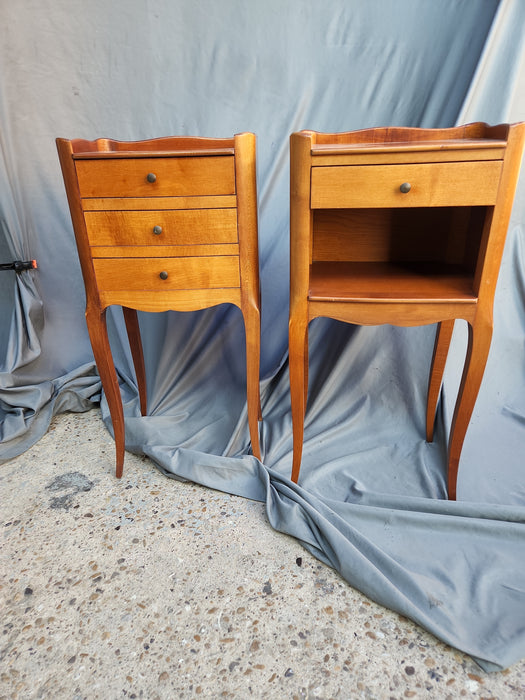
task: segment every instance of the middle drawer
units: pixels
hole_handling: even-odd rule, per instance
[[[85,219],[90,246],[163,245],[192,245],[234,243],[238,242],[237,221],[237,209],[203,209],[152,211],[107,211],[85,212]]]

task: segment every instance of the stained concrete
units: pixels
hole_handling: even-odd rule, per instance
[[[298,542],[270,529],[263,505],[164,477],[148,459],[127,454],[123,480],[114,479],[114,445],[97,412],[57,416],[45,437],[24,455],[0,467],[1,536],[0,587],[1,605],[0,698],[18,699],[209,698],[313,699],[346,698],[523,698],[525,694],[525,661],[500,674],[485,674],[466,656],[441,643],[406,619],[373,603],[305,551]]]

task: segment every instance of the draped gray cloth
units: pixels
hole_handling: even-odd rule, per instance
[[[37,258],[40,269],[19,274],[0,272],[0,458],[8,459],[25,450],[45,432],[54,413],[87,410],[102,398],[84,320],[84,290],[54,140],[56,136],[132,140],[169,135],[226,136],[249,129],[258,135],[259,236],[262,292],[262,463],[250,455],[245,398],[244,330],[239,310],[224,306],[193,313],[139,314],[144,343],[148,389],[148,417],[141,417],[121,311],[112,308],[110,333],[124,401],[127,449],[149,455],[167,475],[266,502],[271,525],[293,536],[371,598],[415,620],[445,642],[471,655],[488,671],[508,666],[525,655],[525,177],[518,188],[495,304],[495,334],[484,381],[463,449],[456,503],[446,501],[446,440],[465,350],[465,327],[457,322],[433,444],[423,439],[426,390],[435,328],[358,327],[320,318],[311,324],[310,385],[300,486],[290,483],[292,441],[287,356],[289,189],[288,137],[295,130],[341,131],[383,125],[442,127],[479,120],[491,123],[525,120],[525,4],[519,0],[440,1],[354,0],[252,0],[113,0],[0,1],[0,261]],[[102,395],[103,417],[111,430],[106,403]]]

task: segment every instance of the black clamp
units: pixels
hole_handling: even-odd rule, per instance
[[[38,268],[36,260],[31,260],[29,261],[14,261],[10,263],[0,263],[0,271],[9,270],[14,270],[17,274],[25,270],[34,269]]]

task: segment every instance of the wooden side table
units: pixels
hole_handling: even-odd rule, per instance
[[[256,141],[254,133],[242,133],[226,139],[174,137],[134,142],[122,142],[106,139],[92,141],[56,139],[86,291],[86,320],[95,359],[107,399],[115,435],[117,478],[122,476],[125,445],[122,401],[106,328],[106,308],[111,305],[120,305],[123,309],[137,380],[142,415],[146,415],[147,396],[143,354],[136,311],[193,311],[225,303],[235,304],[242,310],[246,332],[248,421],[253,454],[260,459],[258,421],[261,417],[259,385],[260,346],[260,301],[258,255],[256,173]]]
[[[427,410],[427,440],[432,441],[436,407],[455,318],[467,320],[469,328],[468,350],[450,434],[448,460],[448,497],[456,498],[456,482],[461,449],[483,375],[492,337],[494,294],[525,141],[525,124],[489,126],[481,123],[446,129],[381,128],[335,134],[304,131],[291,135],[291,212],[290,233],[291,259],[289,353],[293,432],[292,480],[299,480],[308,382],[308,324],[314,318],[324,316],[359,325],[388,324],[410,326],[438,323],[437,336],[430,374]]]

